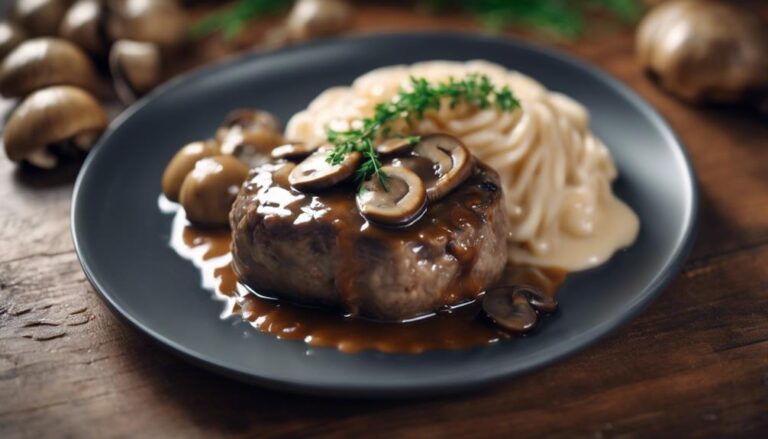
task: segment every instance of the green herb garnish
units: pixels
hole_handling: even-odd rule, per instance
[[[356,151],[363,155],[363,161],[356,174],[357,180],[361,182],[367,180],[374,175],[378,178],[385,190],[388,190],[387,176],[381,169],[382,165],[374,148],[374,141],[381,135],[390,135],[391,128],[389,124],[396,120],[402,119],[410,122],[414,119],[422,119],[428,110],[439,110],[444,99],[448,100],[449,105],[453,108],[461,102],[484,109],[494,105],[502,111],[511,111],[520,106],[508,86],[498,89],[486,75],[472,74],[460,80],[451,78],[446,82],[434,84],[423,78],[411,77],[412,90],[401,90],[393,100],[376,104],[373,116],[360,120],[361,127],[344,131],[327,130],[327,139],[334,147],[327,160],[331,164],[340,164],[349,153]],[[412,136],[408,139],[415,143],[419,140],[417,136]]]

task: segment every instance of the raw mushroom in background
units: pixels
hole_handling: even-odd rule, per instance
[[[768,95],[768,23],[763,22],[756,14],[736,4],[711,0],[676,0],[662,3],[651,10],[639,25],[637,36],[637,51],[640,62],[658,81],[662,87],[671,93],[689,102],[715,102],[726,103],[741,102],[761,95],[764,104]]]
[[[168,48],[177,46],[183,42],[187,29],[187,16],[176,0],[110,0],[107,3],[109,12],[107,18],[107,33],[113,41],[125,39],[130,40],[149,42]]]
[[[162,74],[162,59],[160,47],[156,43],[125,40],[119,40],[112,45],[109,57],[110,72],[112,76],[116,93],[122,102],[126,104],[132,103],[140,96],[150,91],[160,82]]]
[[[90,150],[98,137],[107,126],[108,120],[106,113],[100,103],[85,90],[71,86],[52,86],[36,91],[23,100],[10,117],[4,129],[3,137],[6,154],[13,161],[18,162],[25,161],[37,167],[45,169],[54,169],[62,156],[79,156]]]
[[[284,24],[270,32],[265,43],[266,47],[278,47],[297,42],[305,41],[309,39],[342,33],[350,25],[352,18],[352,6],[345,0],[297,0],[292,7]]]
[[[0,65],[0,94],[6,97],[23,97],[36,90],[53,85],[72,85],[87,89],[96,94],[103,94],[102,82],[92,61],[83,50],[68,41],[59,38],[43,37],[25,41],[19,45],[5,57]]]
[[[58,35],[59,25],[66,12],[70,2],[66,0],[16,0],[10,11],[10,15],[14,21],[27,31],[30,36],[53,36]]]
[[[26,32],[20,27],[14,23],[6,21],[0,22],[0,61],[9,53],[25,40],[26,36]]]
[[[78,0],[69,8],[60,25],[59,31],[59,35],[63,38],[68,40],[79,46],[84,50],[94,56],[103,56],[106,52],[109,44],[104,23],[106,14],[106,10],[103,2],[99,0]]]
[[[6,98],[26,98],[10,115],[5,135],[15,126],[14,133],[26,132],[18,120],[30,120],[30,102],[41,105],[40,114],[56,114],[60,119],[79,105],[89,108],[87,116],[106,114],[95,96],[111,104],[116,95],[126,106],[156,86],[163,78],[163,58],[185,42],[187,18],[186,13],[176,0],[16,0],[10,9],[10,21],[0,23],[0,93]],[[72,148],[60,148],[62,128],[58,119],[54,123],[37,125],[37,138],[56,140],[54,148],[37,148],[31,153],[26,152],[30,145],[18,148],[22,141],[16,135],[10,136],[13,142],[6,146],[7,156],[14,161],[26,161],[40,168],[53,169],[59,161],[57,153],[71,152]],[[84,148],[83,135],[64,143]],[[42,105],[42,97],[56,95],[55,99]],[[88,139],[89,146],[97,139],[91,135]],[[107,84],[111,80],[114,93]],[[74,86],[60,89],[55,86]],[[96,120],[85,117],[86,122]]]

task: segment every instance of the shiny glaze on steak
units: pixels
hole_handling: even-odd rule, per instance
[[[315,194],[303,193],[291,188],[286,181],[292,162],[263,165],[254,169],[239,193],[231,212],[233,267],[244,284],[257,292],[301,303],[339,306],[349,314],[387,320],[407,320],[473,299],[499,279],[507,262],[507,219],[497,173],[481,163],[475,165],[472,175],[455,190],[429,208],[422,218],[405,228],[385,228],[368,223],[360,215],[355,204],[355,187],[350,183]]]

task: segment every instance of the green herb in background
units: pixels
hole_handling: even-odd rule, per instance
[[[448,99],[451,109],[460,103],[465,103],[486,109],[492,105],[503,111],[511,111],[520,105],[508,87],[497,88],[486,75],[471,74],[460,80],[450,78],[447,82],[431,83],[423,78],[411,78],[412,91],[401,90],[395,99],[377,104],[372,117],[362,119],[362,128],[345,131],[327,130],[328,141],[335,146],[328,158],[330,164],[341,164],[348,153],[356,151],[363,155],[363,162],[357,171],[357,180],[363,181],[376,174],[384,189],[388,190],[387,176],[381,170],[381,163],[374,148],[374,142],[380,134],[389,135],[389,123],[399,119],[410,120],[423,118],[427,110],[439,110],[443,99]],[[418,142],[418,137],[408,137],[412,143]]]
[[[226,39],[230,39],[236,37],[242,30],[248,21],[257,17],[274,16],[287,10],[293,2],[292,0],[240,0],[221,11],[212,13],[195,24],[191,30],[192,37],[200,38],[213,33],[221,31]]]
[[[514,26],[521,26],[560,37],[574,38],[582,34],[586,26],[586,15],[595,12],[607,12],[626,22],[632,22],[640,16],[642,8],[638,0],[474,0],[470,1],[452,0],[421,0],[421,4],[429,10],[440,12],[451,10],[467,12],[475,16],[491,29],[498,30]]]
[[[451,0],[418,0],[416,4],[431,11],[440,12],[451,10],[470,13],[481,20],[485,26],[496,31],[510,27],[521,26],[559,37],[574,38],[581,34],[586,28],[586,15],[595,12],[606,12],[626,22],[631,22],[638,18],[643,10],[639,0]],[[204,18],[193,27],[192,35],[199,38],[221,30],[226,38],[233,38],[243,29],[248,21],[260,17],[277,15],[287,10],[293,2],[292,0],[239,0],[230,7]]]

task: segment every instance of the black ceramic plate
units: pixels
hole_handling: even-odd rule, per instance
[[[193,73],[167,84],[128,110],[110,128],[87,159],[76,185],[72,209],[73,239],[84,271],[101,296],[120,316],[160,343],[207,367],[241,378],[279,388],[327,394],[364,395],[409,395],[459,390],[488,383],[541,367],[587,346],[629,320],[649,303],[677,272],[691,244],[696,208],[695,178],[684,150],[669,127],[651,107],[621,83],[595,68],[563,54],[508,40],[456,34],[402,34],[329,40],[264,55],[252,55]],[[368,352],[350,355],[326,348],[309,348],[301,342],[281,340],[259,333],[246,324],[218,318],[222,305],[201,288],[199,274],[190,262],[176,255],[168,245],[171,217],[158,211],[159,182],[163,168],[178,148],[189,141],[209,137],[228,111],[245,105],[271,110],[285,120],[328,86],[347,84],[359,75],[377,67],[434,59],[464,60],[485,59],[518,70],[583,103],[591,111],[593,131],[610,147],[621,174],[615,190],[639,215],[643,224],[637,242],[600,268],[571,276],[559,293],[561,312],[545,320],[535,335],[464,351],[437,351],[416,355],[397,355]]]

